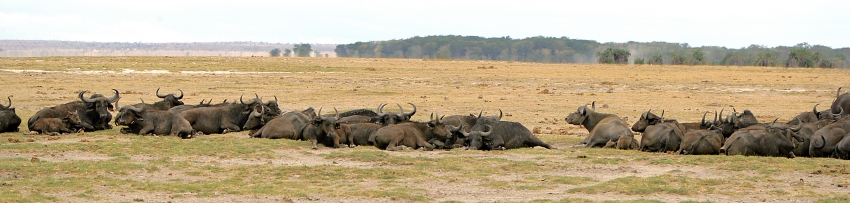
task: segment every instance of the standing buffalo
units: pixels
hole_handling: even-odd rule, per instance
[[[200,107],[182,111],[179,115],[186,119],[192,126],[194,130],[207,134],[234,132],[241,131],[242,128],[247,121],[250,113],[258,105],[262,105],[262,101],[258,98],[257,98],[244,102],[240,95],[240,103],[233,103],[220,106]]]
[[[455,129],[455,126],[447,126],[442,123],[438,117],[432,116],[430,122],[407,122],[399,124],[387,126],[379,129],[375,133],[375,146],[379,148],[391,151],[400,150],[405,147],[409,147],[417,149],[421,148],[429,151],[434,149],[434,146],[428,140],[443,139],[447,139],[451,134],[450,129]]]
[[[845,117],[840,120],[832,123],[816,131],[810,138],[809,155],[813,157],[827,157],[832,155],[834,150],[836,146],[843,138],[846,134],[850,133],[850,118]]]
[[[566,122],[575,125],[583,125],[589,132],[589,136],[580,142],[586,146],[584,147],[603,147],[610,141],[618,142],[616,148],[621,149],[636,149],[638,145],[632,132],[624,121],[621,120],[618,116],[611,114],[597,113],[591,109],[587,109],[587,105],[583,105],[578,108],[576,112],[571,113],[565,118]]]
[[[153,134],[154,135],[167,135],[178,136],[185,139],[192,137],[193,131],[191,124],[179,114],[175,114],[168,111],[151,108],[142,101],[140,107],[133,105],[125,106],[120,109],[115,120],[116,125],[120,125],[129,126],[126,128],[122,128],[120,133],[135,133],[141,135]]]
[[[93,94],[90,98],[86,98],[83,96],[88,90],[83,90],[78,95],[81,101],[76,101],[47,108],[41,110],[28,119],[28,128],[32,129],[34,124],[38,119],[47,118],[63,118],[67,116],[68,112],[76,112],[80,116],[81,124],[80,124],[85,131],[93,131],[98,130],[111,129],[112,127],[109,123],[112,119],[112,115],[108,112],[114,109],[113,103],[115,103],[120,99],[118,90],[114,89],[115,94],[113,97],[107,98],[100,94]]]
[[[509,149],[540,146],[552,150],[552,146],[544,142],[532,134],[530,130],[521,124],[516,122],[501,121],[502,115],[501,109],[499,116],[482,116],[479,114],[474,126],[471,128],[469,133],[463,132],[467,139],[471,139],[470,144],[468,149],[477,150]]]
[[[10,104],[6,106],[0,105],[0,133],[5,132],[18,132],[21,121],[21,118],[17,115],[14,107],[11,107],[12,102],[10,97],[7,98]]]
[[[741,129],[732,134],[725,142],[723,147],[719,150],[721,154],[732,155],[757,156],[773,156],[793,158],[796,157],[793,152],[795,147],[794,140],[801,143],[804,139],[794,132],[799,131],[799,126],[790,127],[783,123],[777,124],[775,121],[770,124],[762,124],[752,125]]]
[[[636,132],[643,132],[640,143],[640,151],[655,152],[678,151],[679,147],[684,135],[683,131],[676,120],[663,121],[663,118],[651,113],[651,109],[641,115],[640,119],[633,125],[631,129]]]
[[[850,114],[850,112],[845,111],[842,109],[850,109],[850,93],[847,93],[841,94],[841,91],[842,87],[839,87],[837,91],[836,100],[832,103],[831,107],[832,113],[836,114],[840,114],[841,117],[845,117]]]

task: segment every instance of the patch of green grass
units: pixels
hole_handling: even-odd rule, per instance
[[[393,155],[390,153],[419,153],[418,151],[402,152],[390,152],[371,149],[363,150],[358,148],[348,151],[335,151],[323,156],[327,159],[342,159],[354,161],[379,163],[388,165],[410,167],[419,171],[446,171],[459,172],[464,175],[481,176],[486,176],[511,172],[516,173],[520,173],[551,170],[556,165],[540,165],[531,161],[520,161],[508,160],[504,158],[475,158],[475,159],[460,157],[441,157],[437,158],[421,157],[410,157],[402,155]],[[455,153],[455,151],[444,152],[450,154]]]
[[[576,188],[568,190],[567,192],[574,193],[586,193],[595,194],[603,192],[617,192],[629,195],[642,195],[660,193],[667,193],[681,195],[713,194],[721,193],[714,188],[727,182],[720,179],[702,179],[686,177],[675,177],[668,174],[646,178],[631,176],[617,179],[591,186]]]
[[[844,195],[840,196],[836,196],[827,198],[820,199],[813,202],[817,203],[839,203],[850,202],[850,196]]]
[[[620,158],[595,158],[590,162],[597,164],[619,164],[628,162],[624,159]]]

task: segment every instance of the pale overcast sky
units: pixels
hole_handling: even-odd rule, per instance
[[[215,42],[246,41],[279,43],[351,43],[359,41],[387,40],[433,35],[454,35],[522,38],[536,36],[566,37],[593,40],[600,42],[657,41],[688,43],[692,46],[724,46],[730,48],[739,48],[755,44],[773,47],[782,45],[789,46],[804,42],[837,48],[850,46],[850,1],[653,1],[473,1],[453,0],[403,1],[399,0],[381,1],[226,1],[208,0],[202,1],[156,0],[134,1],[56,1],[0,0],[0,39],[92,41],[103,42]]]

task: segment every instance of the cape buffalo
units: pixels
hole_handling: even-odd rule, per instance
[[[810,138],[809,155],[813,157],[827,157],[832,155],[836,145],[840,142],[847,133],[850,133],[850,118],[844,117],[840,120],[832,123],[823,127],[816,131]]]
[[[324,145],[329,147],[340,148],[340,141],[339,137],[336,133],[336,130],[340,128],[339,124],[335,121],[340,118],[338,111],[334,108],[336,114],[332,116],[325,116],[320,114],[322,109],[320,107],[318,115],[322,116],[317,116],[312,119],[309,125],[305,126],[302,130],[302,136],[308,139],[312,142],[312,149],[317,149],[317,143],[321,143]]]
[[[617,149],[636,149],[637,143],[632,132],[624,121],[621,120],[620,117],[612,114],[597,113],[591,109],[587,109],[587,105],[583,105],[578,108],[576,112],[571,113],[564,119],[570,124],[584,126],[589,132],[589,136],[580,142],[587,147],[603,147],[610,141],[617,141]]]
[[[417,149],[421,148],[429,151],[434,149],[434,146],[428,142],[429,140],[450,138],[451,134],[450,129],[458,127],[444,125],[438,117],[432,117],[429,122],[407,122],[388,126],[378,129],[375,133],[375,145],[377,148],[391,151],[400,150],[405,147],[409,147]]]
[[[116,117],[115,121],[116,125],[123,125],[128,127],[120,129],[121,133],[135,133],[141,135],[146,135],[150,134],[157,135],[167,135],[178,136],[185,139],[192,137],[193,129],[191,125],[188,121],[178,114],[175,114],[168,111],[151,108],[142,101],[140,107],[130,105],[122,107]]]
[[[400,114],[392,113],[383,113],[383,107],[387,104],[380,104],[377,109],[377,117],[375,121],[381,124],[387,125],[391,125],[403,122],[409,121],[412,116],[418,111],[415,105],[411,103],[407,103],[413,106],[413,111],[409,113],[405,113],[401,106],[397,104],[400,109]]]
[[[160,98],[164,100],[156,102],[152,104],[137,103],[132,106],[139,107],[145,106],[145,109],[163,110],[164,111],[176,106],[185,105],[180,99],[182,99],[184,95],[183,91],[181,89],[177,89],[182,93],[178,96],[172,94],[160,95],[159,92],[160,88],[157,88],[155,95]]]
[[[676,120],[663,121],[663,118],[651,113],[651,109],[641,115],[640,119],[633,125],[631,129],[636,132],[643,132],[640,143],[640,151],[655,152],[678,151],[679,147],[684,135],[683,131]]]
[[[841,140],[836,144],[835,149],[833,152],[832,157],[846,160],[850,160],[850,134],[845,134]]]
[[[262,104],[264,105],[266,110],[263,114],[265,118],[266,122],[272,119],[282,115],[283,113],[278,104],[278,100],[275,94],[274,98],[276,99],[268,101]]]
[[[110,124],[113,115],[108,112],[114,110],[113,103],[117,102],[120,97],[118,90],[114,89],[115,95],[112,97],[107,98],[100,94],[94,94],[89,98],[85,98],[83,95],[88,91],[86,90],[81,91],[78,96],[81,101],[76,101],[47,108],[41,110],[28,119],[28,128],[32,129],[33,125],[38,119],[45,118],[63,118],[67,116],[68,112],[75,111],[79,116],[82,124],[80,124],[85,131],[91,131],[109,129],[113,128]]]
[[[340,124],[340,128],[343,129],[344,134],[338,134],[340,137],[340,144],[347,144],[349,147],[374,145],[374,133],[379,129],[386,126],[380,124],[374,123],[354,123],[350,124]],[[370,137],[372,139],[370,142]]]
[[[240,95],[240,103],[233,103],[220,106],[202,107],[195,108],[184,111],[178,114],[186,119],[192,126],[194,130],[207,134],[219,133],[236,132],[241,131],[241,127],[245,124],[251,111],[253,111],[256,105],[262,105],[262,101],[258,98],[252,99],[245,103]]]
[[[442,121],[447,125],[458,126],[462,128],[466,126],[470,127],[475,125],[477,120],[476,116],[472,114],[467,115],[454,115],[446,116]],[[470,145],[469,144],[468,140],[460,129],[459,131],[453,131],[452,137],[444,141],[442,145],[444,149],[448,149],[457,148]]]
[[[843,109],[840,109],[840,112],[833,114],[831,109],[824,110],[819,112],[817,109],[818,104],[815,104],[811,112],[803,112],[791,119],[787,124],[792,125],[796,125],[800,123],[806,123],[817,122],[821,120],[832,120],[834,121],[840,119],[842,112],[843,114]]]
[[[839,87],[837,91],[836,98],[836,100],[832,103],[831,107],[832,113],[836,114],[840,114],[841,117],[845,117],[850,114],[850,110],[847,111],[843,111],[843,109],[850,109],[850,93],[847,93],[841,94],[841,89],[844,87]]]
[[[716,155],[720,153],[720,149],[724,142],[724,138],[722,134],[722,129],[718,128],[714,126],[710,126],[708,129],[698,130],[685,133],[682,141],[676,154],[693,155]]]
[[[770,124],[762,124],[752,125],[737,131],[725,141],[724,146],[720,148],[720,153],[728,155],[761,156],[782,156],[790,158],[796,157],[792,151],[795,147],[793,140],[800,142],[804,139],[794,132],[799,130],[799,126],[790,127],[783,123],[777,124],[775,121]]]
[[[249,132],[250,137],[258,138],[281,139],[304,140],[306,139],[302,136],[302,131],[316,115],[312,107],[299,112],[298,111],[288,112],[279,117],[278,117],[266,122],[262,127],[254,132]]]
[[[12,102],[10,97],[7,98],[10,104],[6,106],[0,105],[0,133],[5,132],[18,132],[21,121],[21,118],[17,115],[14,107],[11,107]]]
[[[733,109],[732,115],[728,115],[727,118],[721,120],[715,123],[715,125],[722,129],[724,137],[729,138],[736,130],[760,123],[758,121],[751,111],[747,110],[740,114],[740,115]],[[719,118],[722,118],[723,109],[722,108]]]
[[[76,111],[67,112],[66,116],[62,118],[41,118],[36,121],[31,129],[29,130],[37,132],[40,134],[46,134],[54,136],[66,133],[72,133],[77,132],[76,128],[82,123],[79,116]]]
[[[811,139],[815,132],[820,129],[828,125],[834,121],[830,120],[822,120],[815,122],[800,122],[799,119],[795,117],[794,120],[788,122],[788,125],[792,126],[799,125],[803,125],[797,133],[803,138],[803,141],[796,143],[796,147],[793,151],[796,156],[811,157],[809,150],[811,143]]]
[[[464,136],[471,140],[468,149],[477,150],[509,149],[540,146],[552,150],[552,146],[544,142],[532,134],[530,130],[521,124],[516,122],[501,121],[502,115],[501,109],[499,116],[480,116],[484,111],[480,112],[474,126],[471,127],[468,133],[464,132]]]

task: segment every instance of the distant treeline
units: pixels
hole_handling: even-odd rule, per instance
[[[335,51],[338,57],[389,58],[461,59],[476,60],[495,60],[558,63],[590,63],[692,65],[774,66],[791,67],[837,67],[846,68],[850,67],[847,60],[850,55],[850,48],[834,49],[826,46],[803,43],[792,46],[769,47],[754,45],[738,49],[713,46],[691,47],[686,43],[648,42],[600,43],[593,40],[572,39],[565,37],[532,37],[521,39],[513,39],[509,37],[490,38],[448,35],[442,36],[413,37],[408,39],[383,41],[359,42],[349,44],[337,45]]]
[[[0,40],[0,51],[5,50],[42,50],[65,49],[94,50],[194,50],[217,51],[243,51],[266,52],[277,47],[281,49],[294,47],[296,44],[258,42],[168,42],[164,43],[142,42],[93,42],[71,41],[41,40]],[[325,51],[332,51],[336,44],[312,44],[312,50]]]

